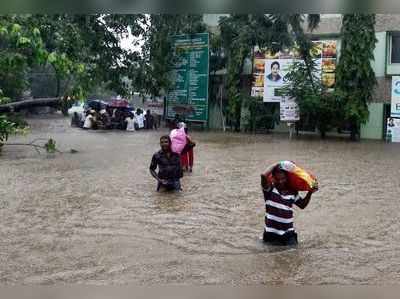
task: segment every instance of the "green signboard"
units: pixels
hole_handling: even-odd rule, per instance
[[[177,58],[172,73],[173,88],[169,93],[167,99],[167,118],[173,118],[178,114],[184,116],[187,121],[207,122],[208,118],[208,89],[209,67],[209,37],[208,33],[200,33],[202,34],[182,35],[173,37],[175,51]]]

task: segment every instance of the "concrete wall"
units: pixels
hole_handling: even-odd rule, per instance
[[[385,76],[386,50],[386,32],[377,32],[376,35],[377,41],[374,52],[374,60],[371,61],[371,65],[375,73],[376,78],[377,77],[383,77]]]
[[[382,139],[383,137],[383,124],[384,104],[382,103],[370,103],[369,106],[369,119],[366,124],[362,125],[361,128],[361,136],[359,136],[363,139]]]

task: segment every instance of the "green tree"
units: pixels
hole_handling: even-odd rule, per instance
[[[336,88],[341,101],[341,104],[344,108],[344,117],[349,122],[351,129],[351,139],[356,140],[359,135],[360,124],[365,123],[368,119],[369,112],[368,109],[368,104],[372,99],[373,90],[376,84],[376,80],[374,72],[371,66],[371,62],[374,58],[373,51],[375,47],[376,40],[374,27],[375,23],[375,15],[371,14],[347,14],[343,16],[341,34],[342,44],[340,57],[336,72]]]
[[[10,16],[0,16],[0,104],[4,104],[18,97],[26,87],[28,83],[26,75],[28,69],[34,65],[40,64],[45,62],[47,58],[47,52],[44,47],[40,36],[40,32],[37,28],[27,27],[17,23],[17,18]],[[7,140],[10,134],[17,132],[18,128],[17,124],[9,119],[6,115],[0,113],[0,149]]]
[[[39,28],[47,49],[54,59],[49,62],[55,72],[57,80],[57,96],[73,93],[86,93],[95,86],[102,85],[122,95],[127,95],[128,89],[124,80],[136,56],[129,51],[121,48],[121,39],[131,34],[136,37],[144,34],[144,24],[147,18],[142,14],[130,14],[126,15],[108,14],[74,15],[59,14],[57,15],[33,15],[29,17],[30,22]],[[61,91],[62,82],[64,82],[65,89]]]
[[[315,28],[319,21],[319,15],[310,15],[306,18],[304,15],[298,14],[290,15],[280,14],[262,15],[242,14],[221,18],[220,22],[222,44],[227,56],[228,90],[229,103],[228,105],[229,115],[233,122],[236,131],[240,130],[241,109],[243,105],[244,101],[242,90],[244,87],[241,80],[244,61],[246,57],[250,57],[253,49],[257,45],[262,48],[275,52],[287,47],[291,47],[298,38],[303,37],[306,42],[303,30],[303,25],[307,20],[309,28]]]
[[[342,119],[341,107],[337,95],[331,91],[328,91],[322,83],[320,70],[318,69],[314,53],[316,49],[313,42],[305,32],[303,25],[305,16],[297,14],[289,17],[287,22],[291,25],[295,38],[296,47],[303,61],[294,63],[285,78],[290,82],[285,91],[288,96],[294,98],[299,106],[301,122],[305,124],[312,125],[316,127],[320,133],[321,137],[324,138],[327,132],[339,124]],[[319,19],[319,15],[308,15],[308,28],[311,32],[318,25]]]
[[[227,71],[228,107],[228,117],[233,124],[235,131],[239,131],[240,127],[241,111],[244,99],[242,91],[243,87],[242,76],[245,58],[250,56],[255,45],[271,48],[274,37],[272,33],[275,31],[272,28],[274,24],[268,16],[264,15],[238,14],[234,14],[227,17],[221,18],[219,22],[221,33],[222,46],[227,57],[226,67]],[[284,43],[284,38],[280,40]]]
[[[27,77],[27,71],[34,65],[40,64],[45,62],[47,58],[47,52],[45,49],[41,38],[39,29],[35,27],[28,27],[18,22],[17,18],[10,16],[0,16],[0,88],[4,96],[13,99],[18,98],[22,93],[28,84]]]
[[[0,104],[12,100],[18,99],[23,91],[28,87],[29,83],[27,75],[33,67],[51,65],[55,73],[57,82],[56,95],[66,99],[70,97],[82,98],[94,86],[104,85],[122,95],[126,94],[128,89],[124,80],[128,74],[130,65],[136,62],[134,53],[121,48],[121,38],[126,36],[130,33],[135,36],[144,35],[143,23],[146,19],[143,14],[133,15],[74,15],[61,14],[57,15],[0,15]],[[3,115],[0,120],[0,128],[1,144],[5,141],[17,125]],[[62,106],[66,108],[65,100]]]
[[[302,124],[314,126],[317,128],[322,138],[325,138],[327,132],[333,128],[338,126],[342,118],[340,102],[335,92],[327,90],[321,81],[320,74],[316,67],[315,61],[311,59],[308,63],[308,66],[304,61],[294,63],[285,78],[290,82],[285,89],[286,95],[296,100],[300,110],[300,121]]]

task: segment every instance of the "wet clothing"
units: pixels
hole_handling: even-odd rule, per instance
[[[193,148],[192,148],[186,152],[182,152],[181,155],[181,162],[182,168],[186,169],[191,168],[189,169],[193,168],[194,159],[194,155]]]
[[[155,125],[154,122],[154,118],[152,114],[148,114],[148,113],[144,116],[145,118],[145,129],[153,129]]]
[[[91,129],[93,127],[94,117],[92,115],[88,115],[85,120],[83,127],[85,129]]]
[[[163,188],[168,191],[179,191],[181,190],[181,186],[179,178],[178,180],[168,180],[167,184],[163,184],[160,182],[158,182],[157,189],[158,192],[161,188]]]
[[[140,129],[144,128],[144,115],[142,114],[138,114],[137,113],[136,118],[138,124],[138,128]]]
[[[159,179],[168,181],[168,184],[165,185],[160,183],[158,185],[157,190],[162,186],[167,187],[167,189],[176,189],[179,183],[179,190],[180,188],[180,184],[179,180],[182,178],[183,174],[180,162],[180,155],[174,152],[170,152],[170,157],[168,158],[166,153],[161,150],[153,155],[152,160],[150,166],[150,170],[156,170],[158,166],[158,175]]]
[[[263,241],[267,243],[272,245],[283,246],[289,246],[296,245],[298,244],[297,233],[293,231],[288,232],[281,236],[274,233],[264,231],[263,236]]]
[[[281,245],[292,245],[297,244],[297,235],[293,226],[293,209],[292,207],[297,201],[302,199],[297,191],[292,194],[282,195],[276,188],[272,187],[268,189],[263,189],[266,208],[264,233],[263,237],[265,242],[277,243]]]
[[[195,145],[194,141],[193,143],[189,135],[187,135],[186,140],[186,144],[184,148],[181,153],[181,162],[182,168],[187,169],[189,168],[192,169],[194,160],[194,155],[193,148]]]
[[[134,118],[127,117],[125,120],[125,121],[127,124],[126,130],[129,131],[135,131],[135,122]]]

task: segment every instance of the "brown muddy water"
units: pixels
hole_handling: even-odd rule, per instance
[[[0,284],[45,284],[68,283],[101,284],[225,284],[232,285],[267,284],[398,284],[400,280],[400,226],[398,209],[400,204],[400,145],[377,142],[352,143],[342,140],[321,141],[316,139],[287,140],[287,136],[228,134],[194,131],[192,135],[197,142],[194,172],[183,178],[183,192],[179,194],[156,193],[154,180],[147,169],[152,155],[158,149],[159,136],[167,131],[142,131],[133,133],[85,131],[69,127],[69,119],[31,119],[32,131],[30,135],[11,139],[11,141],[27,141],[40,137],[54,137],[60,150],[77,149],[77,154],[39,155],[30,148],[10,146],[4,148],[0,161]],[[263,230],[264,205],[259,183],[259,175],[270,163],[285,159],[293,160],[317,174],[321,186],[306,209],[295,211],[295,223],[300,243],[297,248],[275,248],[264,245],[259,240]]]

